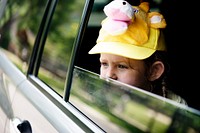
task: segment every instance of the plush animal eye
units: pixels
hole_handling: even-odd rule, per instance
[[[126,5],[126,2],[121,3],[124,5]]]
[[[134,10],[133,8],[134,13],[138,13],[139,10],[134,8]]]

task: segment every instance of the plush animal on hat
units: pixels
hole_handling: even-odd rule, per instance
[[[104,7],[104,12],[106,15],[108,19],[106,21],[108,22],[103,23],[102,27],[113,35],[116,35],[124,33],[127,29],[128,28],[128,24],[131,23],[132,19],[132,18],[134,15],[134,8],[127,2],[123,0],[114,0]]]
[[[158,12],[149,12],[149,3],[147,2],[143,2],[138,6],[134,6],[130,5],[127,1],[123,0],[114,0],[107,4],[104,8],[104,12],[107,17],[102,22],[102,28],[110,34],[113,35],[118,35],[122,34],[126,32],[129,26],[134,26],[130,28],[134,36],[133,37],[139,45],[140,44],[145,43],[148,39],[149,32],[149,28],[165,28],[166,26],[166,22],[163,16],[163,15]]]

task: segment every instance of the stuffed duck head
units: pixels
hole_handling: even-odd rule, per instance
[[[103,10],[106,16],[107,16],[102,22],[102,27],[105,31],[114,36],[123,34],[128,31],[127,30],[128,28],[132,30],[128,32],[130,32],[134,33],[134,36],[132,36],[136,41],[136,43],[140,44],[145,43],[148,39],[149,33],[149,29],[152,28],[165,28],[166,26],[166,22],[163,16],[163,15],[158,12],[150,12],[149,6],[149,2],[143,2],[139,4],[141,5],[135,6],[130,5],[127,1],[123,0],[113,0],[105,6]],[[128,27],[131,26],[131,28]]]

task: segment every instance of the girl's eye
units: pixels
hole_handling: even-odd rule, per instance
[[[129,68],[128,67],[124,65],[118,65],[118,68],[125,69]]]
[[[108,64],[104,62],[101,62],[100,65],[103,66],[108,66]]]

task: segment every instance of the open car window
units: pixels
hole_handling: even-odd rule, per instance
[[[71,103],[98,125],[107,132],[173,132],[192,132],[190,131],[198,132],[200,128],[198,123],[200,122],[199,117],[200,112],[187,106],[178,104],[173,101],[164,98],[147,92],[140,89],[110,80],[101,79],[99,76],[100,65],[99,60],[99,55],[89,55],[88,52],[96,43],[97,38],[101,27],[101,21],[106,17],[103,11],[103,7],[110,1],[103,1],[95,0],[93,5],[91,14],[89,18],[88,24],[85,30],[82,41],[76,56],[75,65],[76,66],[73,71],[73,76],[72,85],[70,90],[70,94],[69,101]],[[156,6],[154,10],[160,10]]]

